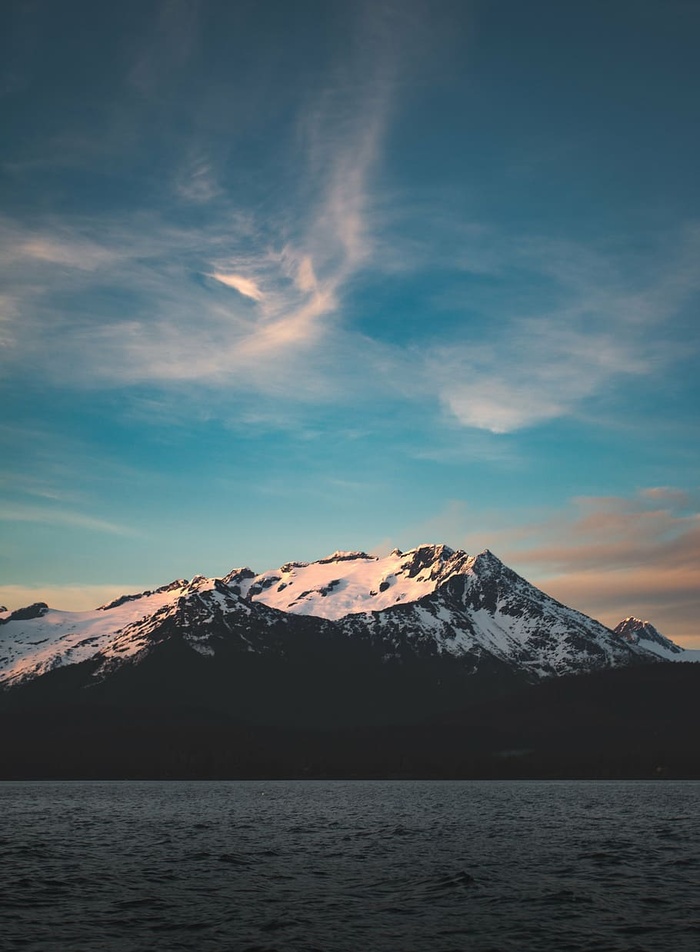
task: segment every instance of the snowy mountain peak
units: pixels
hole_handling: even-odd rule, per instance
[[[630,644],[639,645],[663,658],[669,658],[684,653],[684,649],[674,643],[664,636],[648,621],[644,621],[633,616],[629,616],[618,624],[614,629],[615,633]]]
[[[233,593],[238,596],[244,595],[247,596],[252,583],[256,577],[256,573],[250,567],[242,567],[233,569],[220,580]]]
[[[200,575],[196,575],[184,586],[182,593],[183,595],[200,593],[200,592],[210,590],[214,588],[217,580]]]
[[[498,575],[504,572],[508,573],[513,571],[492,552],[488,548],[472,557],[470,557],[473,569],[480,575],[489,573]]]

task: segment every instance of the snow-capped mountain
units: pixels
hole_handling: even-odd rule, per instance
[[[632,645],[639,646],[665,660],[693,660],[698,653],[694,651],[687,651],[674,643],[663,635],[649,622],[630,616],[622,621],[614,628],[614,632],[628,643]]]
[[[0,684],[20,684],[57,669],[90,662],[91,677],[103,679],[124,665],[135,665],[170,641],[201,657],[241,656],[282,657],[302,649],[315,658],[333,646],[361,645],[383,664],[417,658],[450,660],[470,675],[486,668],[513,671],[530,679],[660,659],[683,660],[690,654],[660,635],[650,624],[627,618],[614,632],[590,618],[555,601],[512,571],[488,550],[475,556],[440,545],[423,545],[404,553],[397,549],[384,558],[360,552],[339,552],[312,563],[294,562],[258,575],[248,568],[236,569],[221,579],[180,579],[153,591],[124,596],[91,612],[58,612],[41,603],[0,615]]]

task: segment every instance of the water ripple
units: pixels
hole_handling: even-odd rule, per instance
[[[3,951],[66,952],[330,952],[507,952],[696,952],[700,936],[698,783],[281,782],[219,783],[0,783],[0,930]]]

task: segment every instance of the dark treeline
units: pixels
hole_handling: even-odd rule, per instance
[[[157,703],[148,703],[129,685],[130,693],[68,690],[67,680],[80,678],[74,668],[57,675],[51,690],[10,692],[2,696],[0,708],[0,776],[4,779],[92,778],[96,779],[333,778],[700,778],[700,664],[658,664],[552,679],[535,686],[512,688],[493,697],[474,696],[469,704],[429,715],[423,704],[415,705],[420,715],[412,722],[408,711],[402,708],[403,723],[369,722],[360,695],[353,700],[357,722],[353,725],[351,707],[344,708],[344,723],[326,721],[320,696],[304,698],[304,719],[282,716],[273,696],[258,695],[259,717],[243,719],[224,705],[189,698],[184,704],[165,691]]]

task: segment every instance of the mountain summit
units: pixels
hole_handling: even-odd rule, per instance
[[[615,633],[630,644],[642,647],[646,650],[657,655],[661,658],[668,660],[678,656],[686,660],[695,652],[688,652],[664,636],[649,622],[630,616],[622,621],[613,629]]]
[[[310,669],[361,653],[370,667],[375,664],[406,670],[406,665],[430,666],[435,679],[448,669],[463,678],[490,672],[535,682],[539,678],[664,659],[690,660],[690,654],[661,635],[649,623],[628,617],[615,631],[549,597],[506,566],[488,550],[473,556],[445,545],[424,544],[405,552],[395,549],[387,556],[340,551],[314,562],[288,562],[276,570],[257,574],[250,568],[235,569],[222,578],[179,579],[157,589],[121,597],[90,612],[61,612],[40,603],[0,615],[0,684],[19,685],[59,670],[81,665],[91,683],[108,679],[125,666],[131,669],[147,661],[155,668],[160,657],[200,658],[222,666],[240,666],[254,656],[264,663],[305,655]]]
[[[384,610],[399,604],[414,602],[431,593],[452,575],[469,570],[481,556],[472,557],[463,552],[456,552],[445,545],[422,545],[405,553],[396,548],[386,557],[371,556],[364,552],[338,552],[312,563],[288,562],[279,569],[255,576],[249,575],[250,569],[234,570],[222,581],[233,586],[239,594],[283,611],[337,620],[347,615]]]

